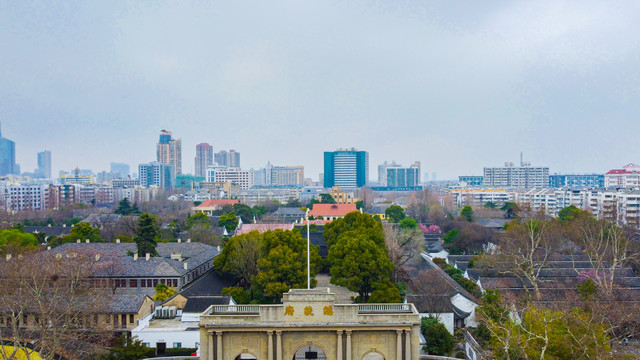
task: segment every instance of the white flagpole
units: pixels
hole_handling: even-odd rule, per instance
[[[308,216],[309,211],[310,210],[306,209],[307,225],[307,271],[308,289],[310,289],[310,235],[309,214]]]

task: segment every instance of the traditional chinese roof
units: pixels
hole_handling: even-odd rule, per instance
[[[291,222],[291,224],[242,224],[239,230],[236,231],[236,235],[244,234],[248,233],[252,231],[257,231],[261,233],[268,231],[281,230],[292,230],[294,226]]]
[[[309,213],[310,216],[319,217],[319,216],[326,217],[342,217],[346,216],[350,212],[358,211],[355,204],[314,204],[312,209]]]
[[[205,201],[196,207],[197,208],[207,208],[219,206],[230,205],[234,206],[232,205],[238,204],[240,203],[238,199],[210,199]]]

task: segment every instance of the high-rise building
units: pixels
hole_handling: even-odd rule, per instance
[[[613,187],[632,187],[640,185],[640,166],[633,164],[628,164],[621,169],[613,169],[606,173],[604,181],[604,186],[608,188]]]
[[[379,186],[384,187],[388,186],[387,185],[387,168],[392,167],[401,167],[401,165],[396,163],[397,162],[393,161],[389,164],[386,160],[384,163],[378,166],[378,180]]]
[[[157,162],[164,164],[172,165],[174,170],[174,176],[182,174],[182,154],[181,139],[173,139],[171,131],[162,130],[159,137],[159,141],[157,145]]]
[[[303,186],[305,181],[304,176],[304,166],[273,166],[269,161],[265,168],[254,171],[254,186],[272,186],[276,187],[281,186]]]
[[[226,168],[220,165],[210,165],[207,170],[206,181],[211,183],[222,182],[229,182],[243,190],[246,190],[254,186],[254,170],[242,170],[238,168]]]
[[[140,185],[146,187],[153,186],[157,186],[162,189],[168,189],[172,188],[175,177],[173,170],[173,165],[165,164],[158,162],[152,162],[147,164],[139,164],[139,181]]]
[[[197,145],[196,146],[195,169],[195,176],[200,177],[206,177],[206,171],[208,166],[213,164],[213,148],[210,144],[206,143],[202,143]]]
[[[0,129],[0,176],[14,174],[19,175],[20,173],[19,169],[15,161],[15,143],[12,141],[3,137],[2,138],[1,127]]]
[[[35,172],[36,177],[51,179],[52,177],[52,167],[51,152],[47,150],[37,153],[37,161],[38,167]]]
[[[114,178],[118,178],[123,179],[129,176],[130,174],[130,167],[128,164],[111,162],[110,167],[111,176]]]
[[[552,188],[563,188],[561,187],[578,188],[586,187],[593,188],[600,188],[604,187],[605,183],[605,174],[568,174],[561,175],[557,174],[555,175],[550,175],[549,180],[549,187]]]
[[[219,165],[226,167],[233,168],[240,168],[240,153],[233,150],[228,151],[223,150],[214,154],[214,162]]]
[[[484,168],[484,180],[483,185],[488,187],[505,188],[545,188],[549,186],[549,167],[533,167],[528,163],[521,163],[521,166],[516,166],[511,162],[507,162],[504,167]]]
[[[342,189],[350,189],[362,187],[368,183],[369,163],[369,156],[367,151],[359,151],[353,147],[349,149],[339,149],[333,152],[324,152],[324,187],[329,188],[334,186],[338,186]]]
[[[416,162],[409,167],[395,166],[390,166],[386,168],[386,187],[397,188],[416,187],[420,185],[420,162]]]

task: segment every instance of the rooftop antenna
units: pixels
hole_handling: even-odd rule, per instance
[[[522,168],[523,164],[523,153],[521,150],[520,159],[520,165]]]

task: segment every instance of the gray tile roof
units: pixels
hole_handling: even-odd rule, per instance
[[[93,254],[100,254],[98,270],[98,276],[119,277],[178,277],[185,274],[217,256],[219,252],[215,247],[200,243],[190,242],[174,243],[158,243],[157,250],[159,257],[152,257],[148,260],[143,256],[136,260],[128,254],[136,252],[136,244],[132,243],[70,243],[64,244],[51,250],[53,254],[66,254],[74,252],[89,252]],[[180,254],[182,261],[171,259],[172,254]],[[188,269],[183,269],[186,262]]]
[[[305,211],[301,210],[300,208],[292,207],[282,207],[271,214],[274,216],[305,216]]]
[[[133,293],[131,294],[119,294],[109,295],[113,297],[111,297],[108,305],[107,304],[106,312],[111,313],[126,314],[133,313],[137,313],[141,306],[144,300],[144,299],[149,296],[142,293]]]

